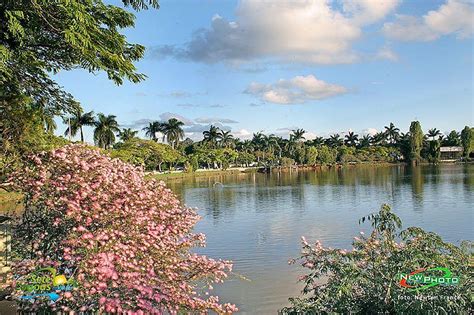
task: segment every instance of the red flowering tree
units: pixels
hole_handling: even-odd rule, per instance
[[[42,153],[33,157],[29,166],[13,177],[14,184],[25,194],[25,212],[15,228],[14,243],[17,259],[13,267],[13,275],[25,275],[41,267],[50,267],[71,270],[78,285],[71,292],[58,292],[61,298],[55,303],[39,298],[26,301],[20,299],[20,309],[33,311],[46,310],[148,314],[175,313],[183,311],[230,313],[236,310],[235,306],[228,304],[221,305],[216,296],[207,296],[213,282],[222,282],[232,265],[229,261],[215,260],[189,252],[193,246],[204,246],[205,236],[191,232],[199,218],[194,210],[184,207],[164,183],[153,179],[146,179],[142,170],[82,145],[69,145],[47,153]],[[18,297],[24,294],[13,280],[13,295]]]

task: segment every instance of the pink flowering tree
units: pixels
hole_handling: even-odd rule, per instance
[[[14,244],[16,259],[12,273],[17,276],[25,275],[41,267],[52,267],[62,270],[71,270],[77,285],[69,292],[58,292],[61,298],[55,303],[39,298],[26,301],[19,299],[19,305],[22,310],[33,311],[47,310],[52,311],[99,312],[137,314],[153,314],[187,312],[206,312],[210,310],[220,313],[231,313],[237,309],[232,304],[220,304],[217,296],[208,295],[213,283],[222,282],[232,267],[229,261],[215,260],[190,252],[191,247],[204,246],[205,236],[191,232],[199,218],[194,210],[184,207],[164,183],[153,179],[146,179],[142,170],[117,159],[112,159],[96,150],[82,145],[69,145],[59,149],[34,156],[26,168],[14,175],[13,180],[17,188],[25,193],[25,210],[15,229]],[[19,298],[23,293],[17,285],[16,281],[12,279],[13,296]]]
[[[473,258],[471,244],[467,241],[459,247],[443,241],[437,234],[414,227],[398,232],[401,227],[401,221],[391,210],[388,205],[383,205],[379,212],[362,218],[362,222],[368,220],[372,222],[373,231],[367,236],[363,234],[354,238],[352,250],[338,249],[323,246],[318,240],[312,245],[303,236],[302,241],[303,245],[301,258],[289,262],[298,262],[309,271],[299,278],[305,284],[301,297],[290,298],[291,306],[283,309],[282,314],[326,314],[331,313],[342,314],[350,313],[361,314],[463,314],[474,307],[472,300],[472,268],[468,265]],[[459,281],[456,285],[441,285],[440,281],[431,285],[402,282],[402,276],[413,272],[422,275],[428,275],[436,278],[457,277]],[[445,269],[435,270],[440,267]]]

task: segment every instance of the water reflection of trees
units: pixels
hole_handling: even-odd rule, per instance
[[[176,182],[169,182],[170,188],[178,194],[188,205],[197,206],[216,221],[223,215],[232,215],[237,211],[251,211],[258,213],[277,211],[282,207],[303,211],[313,202],[333,200],[340,198],[356,201],[360,196],[379,198],[381,192],[386,194],[387,202],[396,201],[398,196],[410,192],[416,210],[422,208],[423,197],[427,184],[436,194],[437,189],[442,189],[442,181],[462,183],[466,190],[470,191],[474,185],[474,168],[466,165],[459,175],[459,165],[451,171],[455,176],[446,176],[450,172],[446,165],[440,166],[398,166],[361,166],[308,171],[274,172],[270,174],[253,173],[249,174],[227,174],[208,177],[192,177]],[[214,187],[214,183],[222,183],[224,187]]]

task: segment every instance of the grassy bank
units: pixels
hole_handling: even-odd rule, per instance
[[[163,173],[156,173],[154,174],[150,173],[149,176],[158,179],[166,181],[167,180],[172,180],[185,178],[192,177],[208,177],[222,175],[235,174],[255,172],[257,171],[257,168],[248,168],[246,169],[234,169],[220,170],[222,169],[216,170],[207,170],[192,172],[185,172]]]
[[[283,172],[300,171],[323,170],[358,167],[363,166],[370,167],[391,166],[404,163],[375,162],[377,163],[357,163],[353,164],[349,163],[345,164],[325,165],[313,165],[315,166],[302,165],[287,167],[273,167],[269,169],[265,169],[264,167],[240,168],[235,168],[224,170],[220,169],[212,170],[201,170],[194,172],[183,172],[161,173],[150,173],[148,176],[165,181],[193,177],[209,177],[223,175],[259,172]]]

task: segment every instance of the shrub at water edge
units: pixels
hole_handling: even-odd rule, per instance
[[[443,241],[437,234],[425,231],[420,228],[412,227],[397,233],[402,221],[390,209],[389,205],[383,205],[378,213],[363,217],[360,221],[371,220],[373,229],[369,236],[354,237],[352,251],[323,247],[319,241],[311,245],[303,238],[302,256],[291,263],[300,262],[302,266],[309,269],[309,273],[299,278],[305,284],[301,297],[290,298],[291,306],[281,310],[285,314],[353,313],[368,314],[385,313],[421,314],[430,313],[443,314],[466,313],[473,308],[472,298],[473,278],[469,263],[472,259],[471,243],[465,242],[459,247]],[[414,277],[427,275],[429,279]],[[412,278],[406,278],[412,272]]]
[[[183,207],[170,190],[160,181],[144,179],[144,173],[140,169],[81,145],[70,145],[34,156],[29,166],[13,177],[14,184],[25,194],[25,211],[14,231],[14,249],[16,257],[12,272],[17,276],[26,275],[41,267],[52,267],[58,270],[72,270],[77,286],[69,292],[59,292],[61,298],[53,304],[46,299],[21,300],[23,294],[14,279],[11,283],[14,297],[18,298],[20,310],[33,311],[82,311],[86,312],[103,311],[113,313],[152,313],[211,310],[221,313],[235,311],[235,306],[228,304],[220,305],[217,297],[206,295],[213,282],[222,282],[231,267],[230,261],[215,260],[189,252],[191,247],[204,245],[204,235],[192,233],[192,228],[199,218],[194,210]]]

